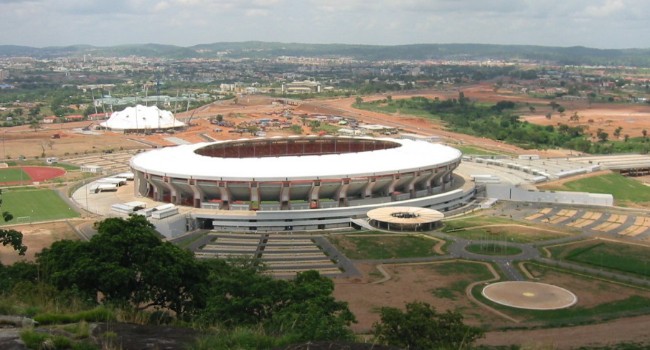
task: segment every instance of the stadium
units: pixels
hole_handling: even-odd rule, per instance
[[[298,136],[261,139],[251,139],[184,145],[154,150],[137,155],[131,159],[130,165],[135,175],[135,194],[161,202],[194,207],[191,215],[205,228],[232,230],[301,230],[354,226],[354,218],[365,217],[367,211],[375,208],[400,205],[424,207],[445,211],[465,205],[474,196],[474,187],[452,172],[461,162],[461,152],[448,146],[421,141],[391,139]]]

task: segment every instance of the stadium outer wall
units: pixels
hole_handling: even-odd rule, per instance
[[[419,141],[383,139],[328,137],[290,137],[231,141],[179,146],[156,150],[138,155],[130,161],[135,177],[135,195],[149,197],[153,200],[194,207],[191,214],[200,227],[221,230],[272,231],[323,229],[352,226],[353,219],[365,217],[367,211],[378,207],[403,205],[433,208],[440,211],[447,211],[464,205],[473,199],[475,190],[472,184],[453,174],[461,159],[461,153],[451,147]]]

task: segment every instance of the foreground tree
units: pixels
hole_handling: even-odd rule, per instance
[[[416,349],[461,349],[469,347],[473,342],[483,336],[483,331],[478,328],[465,325],[461,313],[449,311],[439,313],[427,303],[414,302],[406,305],[406,311],[388,307],[382,308],[380,312],[380,322],[373,324],[373,331],[376,338],[383,343],[401,348]]]
[[[97,228],[98,232],[89,242],[73,241],[59,241],[39,254],[37,260],[42,269],[44,278],[61,290],[72,288],[93,299],[101,294],[103,303],[111,303],[143,309],[150,307],[171,309],[180,317],[193,311],[195,304],[203,299],[194,296],[198,287],[203,285],[207,272],[194,258],[191,253],[162,240],[152,226],[143,216],[133,216],[128,219],[114,218],[107,219],[99,223]]]
[[[219,324],[228,328],[261,325],[268,333],[276,336],[287,335],[294,341],[319,340],[350,340],[354,337],[349,326],[355,320],[346,303],[335,300],[332,294],[334,286],[332,281],[315,271],[309,271],[298,274],[294,280],[279,280],[263,274],[254,264],[241,264],[237,266],[222,260],[212,260],[203,263],[209,265],[210,273],[207,289],[205,307],[201,310],[199,318],[203,324]]]

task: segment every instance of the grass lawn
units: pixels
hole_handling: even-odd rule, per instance
[[[541,241],[568,236],[569,232],[565,234],[547,231],[537,228],[526,223],[516,221],[506,218],[483,216],[478,216],[445,221],[442,231],[448,234],[471,240],[481,240],[500,241],[522,243],[527,243]]]
[[[627,202],[650,202],[650,188],[637,181],[618,174],[613,173],[600,176],[596,176],[568,182],[556,190],[579,191],[597,193],[609,193],[613,195],[616,202],[620,204]]]
[[[80,215],[66,204],[58,195],[54,190],[45,189],[19,188],[21,189],[5,189],[2,193],[2,210],[10,212],[13,216],[13,220],[2,224],[24,223],[76,217]]]
[[[424,257],[436,255],[433,248],[439,241],[416,236],[376,236],[378,235],[350,236],[330,236],[330,241],[346,256],[351,259],[386,259],[397,258]]]
[[[449,285],[436,288],[430,291],[435,297],[444,299],[457,300],[465,297],[465,290],[467,286],[475,281],[487,280],[494,277],[484,264],[464,261],[455,261],[447,263],[431,264],[427,267],[440,275],[449,276],[457,276],[460,278]]]
[[[650,255],[650,248],[646,247],[611,242],[595,241],[591,241],[587,243],[580,243],[569,245],[549,248],[554,257],[567,260],[613,270],[644,276],[650,277],[650,262],[648,258]]]
[[[504,244],[489,242],[484,243],[478,243],[469,245],[464,249],[469,252],[477,254],[486,255],[493,255],[497,256],[502,255],[514,255],[519,254],[523,251],[521,249],[513,246],[508,246]]]
[[[2,168],[0,171],[0,182],[6,182],[27,181],[31,178],[20,168]]]
[[[354,105],[355,108],[360,109],[381,113],[388,114],[393,114],[410,115],[425,118],[440,119],[435,116],[427,111],[423,110],[420,108],[399,107],[398,105],[387,104],[364,103],[360,105]]]
[[[512,224],[529,225],[529,223],[516,221],[512,220],[512,219],[494,216],[466,216],[447,220],[443,221],[444,225],[442,231],[445,232],[449,232],[460,229],[481,226],[489,225],[493,225],[504,224],[502,225]]]

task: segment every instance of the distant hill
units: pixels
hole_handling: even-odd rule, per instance
[[[251,41],[249,42],[224,42],[183,47],[171,45],[151,44],[138,44],[107,47],[99,47],[83,45],[37,48],[24,46],[0,45],[0,57],[20,56],[43,57],[79,56],[85,54],[91,54],[96,56],[117,57],[136,56],[175,59],[210,57],[255,58],[265,58],[281,56],[346,57],[364,60],[387,60],[404,59],[413,60],[436,59],[466,60],[475,59],[528,59],[565,65],[623,65],[645,67],[650,67],[650,49],[598,49],[582,47],[551,47],[524,45],[458,44],[421,44],[388,46],[372,45],[280,43]]]

